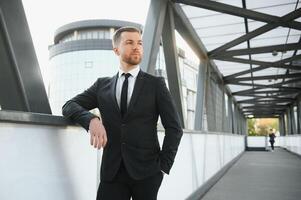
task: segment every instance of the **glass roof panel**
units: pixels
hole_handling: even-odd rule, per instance
[[[299,34],[300,36],[301,32],[300,30],[298,30],[294,29],[290,29],[290,35],[298,35]]]
[[[216,0],[214,1],[218,2],[234,6],[238,7],[242,7],[242,1],[240,0]]]
[[[211,37],[203,37],[202,40],[206,47],[207,44],[219,44],[221,45],[227,43],[227,42],[237,38],[238,37],[244,35],[244,33],[238,33],[236,34],[231,34],[227,35],[229,34],[223,36]]]
[[[209,44],[206,44],[206,47],[208,51],[211,51],[221,46],[223,44],[217,43],[213,43]]]
[[[234,23],[242,23],[243,25],[244,21],[243,18],[226,14],[219,14],[217,15],[216,15],[208,17],[204,17],[188,18],[189,19],[191,23],[195,28],[204,27],[205,23],[208,27],[208,25],[213,25],[217,26],[222,25],[229,24],[229,22]],[[235,31],[234,29],[233,31]]]
[[[213,11],[200,8],[187,5],[183,5],[181,6],[187,17],[188,18],[203,17],[207,17],[216,15],[220,15],[220,13],[218,12]]]
[[[252,47],[256,47],[269,46],[274,45],[285,44],[286,40],[286,36],[280,36],[278,37],[273,37],[259,38],[251,39],[250,42],[250,46]]]
[[[201,28],[197,28],[195,29],[198,34],[201,38],[208,37],[216,37],[225,35],[230,34],[235,34],[240,33],[245,34],[244,23],[235,23],[233,24],[229,24],[218,26],[210,26]]]
[[[231,91],[234,92],[239,92],[237,91],[252,89],[252,87],[250,86],[246,86],[236,85],[230,84],[228,85]]]
[[[194,28],[207,49],[209,51],[213,50],[244,35],[246,30],[245,29],[244,18],[216,12],[190,6],[184,6],[183,9]],[[250,48],[286,44],[299,42],[301,31],[287,28],[285,27],[278,27],[254,38],[250,39]],[[247,0],[247,8],[259,12],[281,17],[295,10],[297,0]],[[250,69],[250,64],[245,64],[216,60],[214,60],[219,70],[223,76],[227,76],[236,73]],[[273,62],[290,57],[294,54],[294,51],[277,52],[275,56],[271,52],[251,55],[251,59],[254,60],[268,62]],[[260,71],[252,72],[253,77],[260,76],[268,76],[286,73],[287,69],[281,68],[272,68],[272,67]],[[256,21],[248,19],[248,28],[250,32],[267,24],[266,22]],[[274,80],[273,78],[269,80],[265,80],[243,81],[246,83],[250,83],[268,85],[276,83],[280,83],[283,79]],[[244,90],[253,88],[250,86],[243,86],[230,84],[229,87],[232,92]],[[218,2],[224,3],[235,6],[242,7],[241,0],[219,0]],[[228,49],[230,50],[239,49],[248,49],[247,42],[244,42]],[[237,57],[249,60],[249,55],[235,56]],[[234,96],[237,100],[247,98],[242,96]],[[251,73],[239,76],[240,77],[251,77]],[[254,69],[259,65],[251,65]],[[300,18],[295,21],[301,21],[301,18]]]
[[[280,6],[268,6],[256,9],[257,12],[259,12],[271,15],[278,16],[280,17],[289,13],[289,12],[294,10],[296,5],[295,3],[289,3],[287,4],[277,4]],[[277,1],[278,0],[273,1],[276,3]],[[248,2],[250,2],[249,0]]]
[[[246,2],[247,8],[251,9],[255,9],[255,10],[259,8],[270,7],[274,7],[275,10],[278,6],[279,6],[287,4],[296,4],[297,0],[263,0],[247,0]]]
[[[289,28],[279,27],[276,28],[271,30],[258,36],[252,39],[254,40],[258,39],[273,38],[283,37],[287,37],[287,36],[289,32]]]
[[[284,74],[286,70],[287,69],[279,68],[275,68],[272,67],[262,70],[254,72],[253,71],[253,76],[264,76],[271,75]]]
[[[238,101],[245,100],[253,99],[253,97],[249,96],[236,96],[236,98]]]
[[[242,43],[231,48],[228,50],[242,49],[248,48],[247,47],[247,42],[243,42],[245,43]]]
[[[277,52],[277,55],[270,53],[254,54],[252,55],[252,59],[255,60],[268,62],[272,62],[279,61],[283,59],[291,57],[293,55],[294,51],[287,51],[283,53],[281,52]]]
[[[267,24],[268,23],[256,21],[248,19],[248,24],[249,32],[250,32],[263,26]]]
[[[250,66],[247,64],[242,64],[238,63],[230,62],[215,60],[215,62],[218,68],[223,75],[224,76],[226,76],[237,72],[246,70],[250,69]]]
[[[296,43],[300,41],[301,35],[300,33],[295,35],[290,35],[288,38],[287,43]]]

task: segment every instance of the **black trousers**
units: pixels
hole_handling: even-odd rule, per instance
[[[130,200],[131,196],[133,200],[157,200],[157,196],[159,188],[163,179],[163,174],[161,171],[152,176],[149,177],[142,180],[136,180],[131,178],[128,173],[124,166],[122,161],[120,168],[116,175],[112,181],[101,181],[98,189],[97,196],[97,200]]]
[[[273,151],[274,149],[274,141],[270,141],[271,147]]]

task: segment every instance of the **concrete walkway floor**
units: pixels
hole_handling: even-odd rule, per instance
[[[301,161],[300,157],[290,153],[283,149],[279,148],[272,152],[245,152],[243,155],[229,170],[205,195],[201,200],[301,200]]]

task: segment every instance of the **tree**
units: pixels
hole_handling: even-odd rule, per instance
[[[251,136],[255,136],[256,135],[255,126],[256,119],[252,118],[253,119],[247,119],[248,127],[248,135]]]
[[[270,129],[273,129],[274,133],[275,132],[279,131],[279,119],[273,118],[251,118],[253,119],[248,119],[248,135],[251,136],[265,136],[270,133]]]

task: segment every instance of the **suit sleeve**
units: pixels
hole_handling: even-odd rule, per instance
[[[164,78],[160,77],[157,83],[157,94],[156,98],[157,104],[158,109],[162,124],[165,130],[165,135],[162,148],[160,155],[160,160],[161,168],[165,173],[169,174],[171,168],[173,164],[177,151],[183,132],[182,128],[181,128],[179,116],[169,91],[166,86]]]
[[[98,104],[97,99],[97,93],[98,83],[98,79],[93,85],[82,93],[76,96],[70,100],[65,103],[62,108],[62,115],[74,122],[79,124],[88,131],[89,129],[90,120],[93,118],[97,117],[97,116],[89,112],[89,110],[96,108]]]

